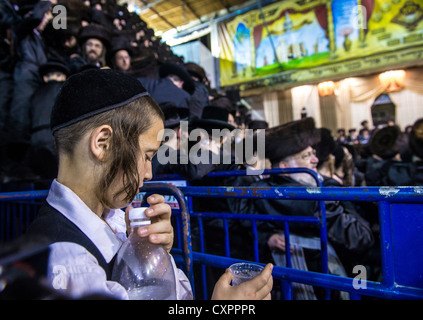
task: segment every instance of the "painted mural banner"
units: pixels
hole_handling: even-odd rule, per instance
[[[348,64],[355,64],[354,70],[370,70],[368,61],[372,61],[372,67],[378,68],[392,64],[389,58],[382,58],[401,51],[405,53],[393,59],[397,63],[411,61],[419,58],[414,49],[423,45],[423,3],[417,0],[289,0],[274,3],[259,9],[255,9],[218,23],[218,33],[220,53],[220,85],[227,86],[254,81],[258,84],[264,85],[279,81],[287,81],[308,80],[330,75],[350,72]]]

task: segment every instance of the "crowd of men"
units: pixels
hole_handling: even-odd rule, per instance
[[[0,128],[2,136],[0,143],[0,175],[2,184],[32,181],[51,181],[57,173],[57,157],[49,123],[50,113],[55,97],[66,79],[72,75],[90,68],[109,67],[132,75],[138,79],[162,108],[166,118],[165,127],[174,130],[176,139],[181,140],[181,120],[189,121],[189,129],[201,128],[210,133],[214,129],[265,129],[265,155],[252,166],[267,168],[293,168],[304,167],[315,171],[324,186],[417,186],[423,184],[422,168],[423,150],[423,119],[418,119],[409,132],[402,132],[396,125],[387,125],[373,130],[367,129],[360,132],[364,139],[354,142],[335,137],[327,128],[316,128],[314,120],[308,117],[270,128],[265,121],[253,120],[247,109],[230,96],[213,94],[204,69],[196,63],[185,63],[181,57],[174,55],[168,46],[160,40],[138,15],[112,0],[60,0],[56,2],[31,0],[0,0]],[[329,253],[329,272],[340,275],[350,275],[353,265],[360,264],[369,266],[373,279],[380,277],[380,267],[377,208],[371,204],[342,201],[326,201],[328,223]],[[313,177],[305,173],[214,178],[206,176],[213,171],[247,170],[251,165],[237,161],[178,164],[161,164],[156,160],[153,167],[155,174],[173,173],[179,174],[193,185],[204,186],[245,186],[268,187],[318,186]],[[270,199],[221,199],[210,201],[202,197],[194,202],[195,210],[202,211],[317,216],[319,210],[317,202]],[[295,268],[320,271],[320,246],[318,229],[311,225],[295,224],[292,228],[291,249]],[[284,265],[286,251],[283,225],[273,222],[259,223],[260,258],[264,261],[270,260],[279,265]],[[252,251],[247,245],[252,239],[250,221],[234,220],[229,223],[232,250],[230,254],[236,258],[253,260]],[[221,234],[222,222],[216,218],[205,222],[205,242],[206,252],[224,255],[224,238],[215,236]],[[67,8],[67,29],[56,29],[52,22],[51,6],[60,4]],[[304,285],[295,285],[295,296],[300,299],[314,299],[323,296],[319,289]],[[225,137],[219,141],[211,140],[201,144],[202,151],[221,155]],[[198,248],[198,225],[193,224],[194,250]],[[242,141],[242,136],[232,137],[232,146]],[[176,143],[176,152],[183,152]],[[210,282],[215,281],[211,270]]]
[[[128,11],[126,5],[118,5],[115,0],[54,0],[50,1],[30,0],[0,0],[0,89],[2,93],[0,99],[0,130],[2,137],[0,144],[0,176],[3,183],[40,178],[53,178],[56,172],[54,143],[49,128],[49,115],[55,97],[66,79],[72,75],[90,68],[112,68],[131,75],[139,79],[160,105],[189,109],[190,117],[200,117],[203,107],[209,104],[212,92],[204,68],[194,63],[184,63],[183,58],[174,54],[168,45],[155,36],[153,31],[136,13]],[[66,13],[66,26],[59,15]],[[61,10],[52,10],[59,5]]]

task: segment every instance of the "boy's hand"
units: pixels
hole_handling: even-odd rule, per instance
[[[271,292],[273,285],[273,280],[272,273],[273,265],[269,263],[259,275],[248,281],[242,283],[237,286],[231,286],[232,275],[228,268],[215,285],[212,297],[212,300],[270,300],[271,296],[270,292]]]
[[[171,216],[171,209],[169,205],[164,202],[165,201],[163,196],[156,194],[147,197],[147,202],[150,206],[145,212],[146,216],[151,218],[151,225],[145,226],[138,229],[138,234],[140,237],[144,237],[148,236],[150,243],[161,244],[169,253],[172,247],[174,235],[173,234],[173,229],[170,218]],[[125,217],[127,225],[129,226],[128,215],[129,210],[133,208],[128,206],[125,211],[127,213]]]

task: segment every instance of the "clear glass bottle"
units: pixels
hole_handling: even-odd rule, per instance
[[[161,245],[153,244],[149,242],[148,237],[141,237],[137,235],[137,228],[151,223],[150,219],[146,217],[144,211],[148,208],[134,208],[129,211],[129,217],[131,229],[128,239],[124,242],[117,255],[112,274],[112,280],[118,282],[127,290],[130,300],[176,300],[176,286],[175,275],[170,255]]]

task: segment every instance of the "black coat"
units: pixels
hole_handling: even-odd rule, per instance
[[[166,78],[155,79],[147,78],[138,78],[138,79],[153,98],[159,105],[163,103],[172,103],[179,107],[188,109],[191,97],[186,91],[175,86],[172,81]]]
[[[416,166],[411,162],[401,162],[391,159],[381,160],[377,160],[373,158],[368,158],[367,161],[365,177],[366,185],[369,186],[407,186],[416,185],[414,180],[416,171]]]
[[[328,238],[331,243],[338,248],[352,252],[364,252],[374,244],[374,238],[369,223],[360,216],[350,202],[330,201],[325,201],[327,222]],[[247,213],[278,215],[305,216],[319,217],[318,202],[313,200],[275,199],[250,199],[242,206],[243,210]],[[305,187],[288,176],[278,175],[273,175],[269,178],[252,184],[253,187]],[[315,236],[319,237],[319,230],[316,224],[302,223],[290,223],[290,232],[306,237]],[[263,247],[266,245],[268,238],[279,230],[283,230],[283,226],[282,222],[264,222],[260,224],[260,241]]]
[[[195,80],[195,90],[191,97],[190,104],[189,103],[190,116],[190,120],[197,118],[201,118],[203,109],[206,106],[210,104],[209,97],[209,93],[207,88],[203,83],[197,82]]]
[[[42,37],[33,31],[19,41],[17,52],[19,57],[14,69],[14,88],[13,99],[10,107],[9,120],[7,124],[10,132],[14,132],[17,138],[21,138],[25,140],[29,140],[30,134],[30,127],[31,125],[29,112],[30,108],[30,100],[35,91],[40,87],[42,83],[38,68],[43,64],[47,62],[47,55],[45,46]]]
[[[51,112],[55,99],[63,84],[63,82],[51,81],[42,86],[36,91],[31,100],[31,107],[30,111],[31,119],[31,146],[43,147],[49,150],[54,156],[56,152],[54,143],[54,139],[50,129],[50,118]]]

